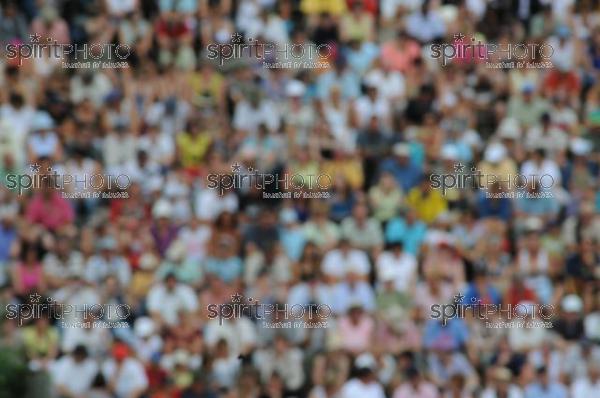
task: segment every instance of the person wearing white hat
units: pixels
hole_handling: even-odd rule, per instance
[[[134,333],[136,338],[134,346],[139,359],[145,363],[149,362],[154,355],[160,352],[163,343],[161,338],[157,333],[158,331],[155,322],[149,317],[139,317],[134,324]]]
[[[568,341],[577,341],[584,336],[584,326],[582,313],[584,308],[583,301],[577,294],[569,294],[564,296],[560,303],[560,307],[561,313],[557,320],[553,321],[554,331],[558,333],[562,338]]]
[[[356,369],[356,376],[347,381],[342,387],[338,397],[342,398],[383,398],[386,396],[383,388],[377,379],[375,372],[375,362],[371,355],[360,355],[355,361],[354,366]]]
[[[128,286],[131,279],[131,268],[126,258],[120,255],[118,248],[117,242],[113,236],[107,236],[99,240],[98,245],[98,253],[90,258],[86,265],[86,272],[85,277],[87,281],[98,284],[102,283],[107,277],[112,275],[117,278],[122,287]]]
[[[28,146],[29,160],[34,163],[42,158],[48,158],[56,161],[60,159],[62,155],[62,146],[58,137],[53,130],[55,127],[55,123],[50,114],[44,111],[37,111],[33,118],[31,126],[31,134],[28,140]]]
[[[484,152],[483,160],[478,164],[477,168],[484,177],[482,179],[483,189],[487,190],[491,186],[486,186],[486,182],[493,183],[493,181],[501,182],[501,186],[502,192],[507,192],[511,190],[506,182],[511,176],[514,177],[517,173],[517,168],[515,162],[508,156],[505,145],[493,140],[487,147]]]
[[[514,140],[519,141],[521,137],[521,128],[519,123],[516,119],[508,117],[502,120],[497,130],[497,136],[501,139]]]
[[[286,90],[287,101],[277,105],[281,115],[283,123],[287,126],[295,128],[300,140],[306,142],[317,119],[314,109],[305,99],[306,89],[306,85],[302,82],[298,80],[291,80],[286,86]],[[271,109],[272,114],[275,111]]]

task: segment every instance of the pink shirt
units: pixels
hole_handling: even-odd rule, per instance
[[[374,322],[370,317],[364,316],[356,325],[352,324],[348,317],[341,318],[339,322],[339,329],[343,347],[348,350],[355,353],[361,352],[369,349],[371,344],[375,326]]]
[[[20,283],[24,292],[29,292],[35,289],[40,284],[42,275],[42,266],[38,263],[31,267],[26,266],[20,262],[17,266],[17,270]]]
[[[42,225],[48,229],[56,229],[72,222],[74,218],[74,212],[68,201],[60,196],[59,192],[53,192],[48,201],[45,201],[41,193],[36,193],[29,204],[26,211],[26,217],[29,222]]]
[[[38,34],[44,38],[51,38],[53,44],[55,39],[59,44],[68,44],[71,42],[70,37],[68,26],[64,20],[60,19],[54,21],[50,27],[47,27],[45,23],[40,18],[36,18],[31,25],[31,31]]]
[[[396,47],[394,41],[383,44],[381,51],[381,58],[384,64],[393,70],[399,71],[404,73],[412,67],[412,62],[421,55],[421,50],[418,44],[413,41],[410,41],[405,44],[405,48],[401,50]]]
[[[403,383],[394,391],[393,398],[439,398],[439,393],[437,388],[432,384],[428,382],[422,381],[416,391],[411,383]]]

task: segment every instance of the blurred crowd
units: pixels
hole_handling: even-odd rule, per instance
[[[2,359],[0,374],[21,363],[20,376],[2,380],[7,396],[90,398],[280,398],[592,398],[600,395],[600,2],[592,0],[1,0],[0,179],[0,282]],[[458,58],[445,64],[431,56],[431,44],[451,44],[462,38],[501,45],[546,44],[553,49],[548,66],[496,68],[476,59]],[[220,321],[209,317],[208,306],[232,303],[241,296],[276,305],[326,305],[332,314],[317,319],[317,327],[269,327],[254,314]],[[121,44],[130,49],[125,65],[69,67],[70,58],[5,56],[7,45],[26,45],[32,41],[74,45]],[[208,45],[225,45],[236,38],[299,48],[324,45],[329,49],[311,64],[280,68],[266,67],[267,54],[230,58],[221,64],[208,56]],[[445,322],[432,318],[432,306],[459,303],[548,305],[552,316],[525,327],[496,327],[506,314],[492,314],[484,321],[468,314]],[[328,186],[298,188],[303,195],[318,191],[326,197],[265,198],[279,189],[250,183],[214,188],[209,181],[256,172],[285,177],[327,175]],[[95,313],[76,312],[61,320],[44,312],[33,319],[10,319],[5,305],[40,303],[40,298],[65,305],[127,305],[125,318],[103,317],[105,327],[94,326]],[[490,185],[434,188],[433,180],[476,172],[498,179]],[[552,184],[510,184],[515,175],[548,177]],[[25,175],[47,178],[31,188],[13,184]],[[46,182],[70,175],[75,182],[57,188]],[[110,175],[127,181],[125,190],[107,183]],[[93,175],[107,176],[92,187],[87,179]],[[116,60],[108,50],[98,60]]]

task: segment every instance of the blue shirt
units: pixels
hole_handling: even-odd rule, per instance
[[[446,326],[442,325],[441,321],[435,319],[431,319],[426,323],[423,338],[424,346],[429,349],[442,341],[447,340],[447,345],[453,349],[457,349],[465,344],[469,336],[469,333],[465,323],[462,319],[454,318],[447,321]]]
[[[559,209],[559,205],[555,198],[551,197],[541,198],[531,198],[521,197],[517,202],[517,207],[522,211],[530,215],[537,216],[551,215],[558,213]]]
[[[375,58],[379,55],[379,50],[378,46],[372,43],[366,42],[360,46],[358,50],[349,49],[347,52],[347,58],[348,64],[353,71],[363,76],[367,71]]]
[[[484,298],[482,295],[483,292],[480,292],[474,283],[469,283],[468,287],[462,304],[466,305],[469,304],[477,304],[478,300],[489,302],[490,304],[494,304],[498,305],[502,302],[502,298],[499,292],[493,285],[489,284],[485,287],[487,288],[486,293],[488,296]]]
[[[524,398],[567,398],[567,392],[566,388],[562,385],[558,383],[551,383],[545,387],[540,383],[535,383],[527,386],[525,390]]]
[[[280,234],[280,239],[284,249],[286,253],[291,260],[298,261],[302,254],[303,249],[305,245],[306,241],[302,228],[290,229],[283,228]]]
[[[240,258],[235,256],[233,256],[226,259],[218,259],[214,257],[211,257],[207,259],[205,267],[207,272],[215,275],[225,282],[230,282],[241,276],[242,272],[242,262]]]
[[[410,159],[412,164],[417,168],[421,169],[425,163],[425,149],[422,143],[418,141],[409,141],[410,155]]]
[[[418,185],[421,180],[422,176],[421,168],[409,162],[405,165],[400,165],[395,159],[391,158],[383,161],[380,167],[380,174],[383,172],[390,172],[395,178],[397,182],[405,192],[409,192],[414,187]]]
[[[347,70],[342,73],[342,75],[338,75],[335,71],[330,71],[323,74],[317,79],[317,91],[319,99],[325,99],[329,98],[331,89],[333,86],[338,85],[341,89],[341,94],[344,99],[348,99],[357,98],[360,94],[360,79],[351,71]]]
[[[397,217],[390,220],[386,226],[385,233],[385,239],[387,243],[396,242],[402,242],[405,251],[416,256],[418,255],[427,230],[426,224],[420,221],[416,221],[410,225],[401,217]]]
[[[10,248],[16,237],[16,229],[14,228],[9,229],[4,226],[0,223],[0,264],[8,260],[10,256]]]
[[[485,193],[486,192],[482,191],[477,202],[477,209],[481,218],[496,217],[501,219],[505,221],[509,221],[512,213],[511,204],[511,199],[507,198],[502,198],[494,199],[485,197]]]

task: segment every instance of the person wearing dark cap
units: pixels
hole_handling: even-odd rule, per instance
[[[483,265],[474,269],[474,279],[468,286],[463,303],[468,304],[472,304],[476,302],[480,304],[501,304],[502,298],[498,291],[490,281],[487,270]]]
[[[564,385],[560,382],[550,380],[547,369],[544,365],[536,370],[536,380],[528,385],[525,389],[524,398],[568,398],[568,392]]]
[[[98,372],[98,367],[96,363],[93,359],[89,358],[87,350],[84,345],[77,345],[70,354],[62,357],[57,361],[53,370],[53,380],[56,390],[60,397],[79,397],[89,391]]]

